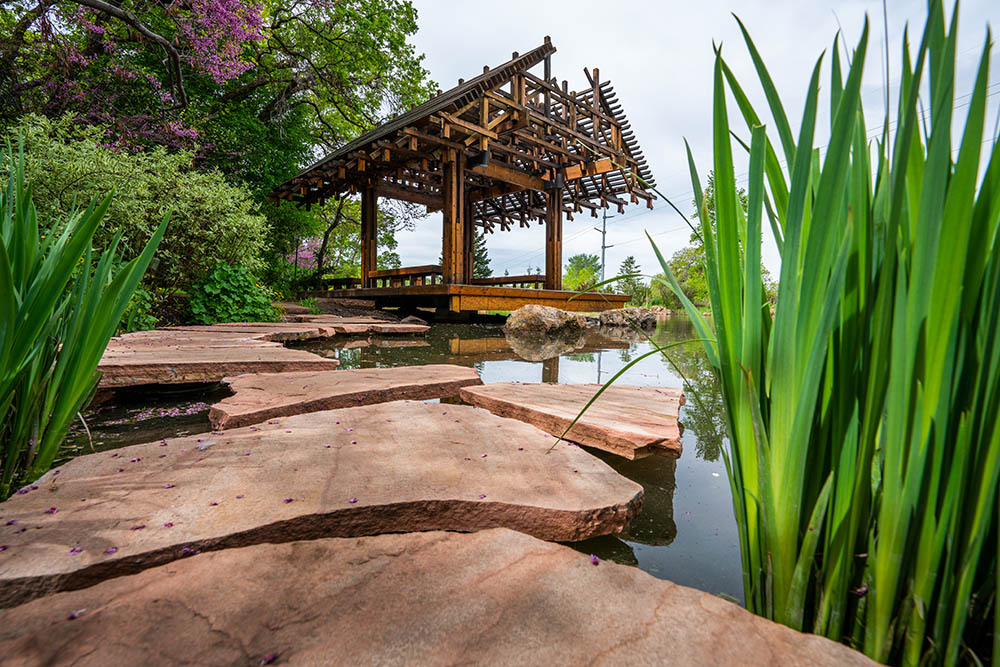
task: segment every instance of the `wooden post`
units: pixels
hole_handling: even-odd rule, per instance
[[[557,356],[542,361],[542,377],[541,381],[544,383],[559,384],[559,366],[560,358]]]
[[[563,239],[562,226],[562,189],[545,191],[546,203],[546,236],[545,289],[562,290],[562,243]]]
[[[474,257],[475,229],[472,202],[466,198],[463,214],[463,275],[462,284],[472,284],[472,280],[474,276]]]
[[[361,239],[361,281],[362,287],[374,287],[374,282],[369,274],[377,268],[377,227],[378,199],[374,185],[369,184],[362,192]]]
[[[464,221],[466,208],[465,203],[464,177],[465,159],[464,154],[459,151],[450,150],[449,159],[443,164],[443,185],[444,195],[442,248],[443,280],[444,284],[462,284],[465,277],[465,226]]]

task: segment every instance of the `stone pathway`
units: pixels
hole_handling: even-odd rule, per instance
[[[184,437],[81,456],[41,477],[33,486],[0,505],[0,607],[5,607],[53,592],[79,588],[174,560],[190,553],[270,542],[442,529],[467,531],[506,526],[547,540],[570,541],[619,532],[640,509],[643,489],[579,448],[564,443],[548,452],[554,439],[531,426],[467,406],[403,401],[302,415],[226,432]]]
[[[102,374],[98,389],[112,389],[147,384],[171,384],[221,381],[225,376],[251,372],[284,372],[330,370],[335,369],[339,362],[304,351],[289,349],[278,343],[236,332],[197,332],[161,330],[129,334],[111,339],[98,367]]]
[[[422,333],[428,330],[428,326],[390,322],[365,317],[309,316],[316,321],[264,323],[228,323],[212,325],[188,325],[128,334],[111,339],[98,367],[102,374],[98,389],[111,389],[146,384],[171,384],[201,382],[218,382],[225,377],[246,373],[281,373],[285,372],[330,370],[339,363],[305,351],[285,348],[280,341],[306,340],[356,334],[405,334]]]
[[[598,398],[565,437],[572,441],[632,459],[648,455],[656,451],[679,457],[682,450],[677,414],[685,399],[680,389],[613,385]],[[496,383],[477,387],[464,388],[460,393],[461,399],[495,414],[529,423],[555,436],[561,436],[602,385],[568,385],[560,384]]]
[[[279,417],[407,399],[416,400],[456,397],[462,387],[483,384],[475,368],[452,365],[437,364],[432,365],[389,368],[345,370],[334,373],[312,372],[269,374],[247,374],[225,379],[233,394],[212,406],[208,417],[216,429],[233,428],[259,423]]]
[[[0,653],[8,665],[65,664],[132,665],[259,664],[438,665],[465,664],[544,665],[868,665],[875,664],[845,646],[770,622],[716,596],[654,578],[637,568],[603,562],[595,566],[585,554],[501,528],[467,535],[437,532],[260,545],[198,555],[83,590],[63,593],[0,612]]]

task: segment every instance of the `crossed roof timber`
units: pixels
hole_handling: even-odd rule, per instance
[[[587,209],[595,218],[598,209],[614,205],[621,211],[625,205],[643,200],[652,208],[654,180],[610,81],[600,81],[598,69],[584,71],[590,87],[580,92],[570,91],[566,80],[560,85],[550,74],[550,57],[556,50],[547,36],[542,45],[523,55],[514,54],[511,60],[465,82],[390,120],[308,167],[271,193],[271,200],[286,200],[309,206],[374,185],[378,195],[425,205],[430,211],[443,207],[442,163],[463,152],[470,166],[463,177],[476,224],[489,231],[529,225],[531,220],[543,220],[545,213],[543,190],[561,189],[563,211],[570,217]],[[542,63],[546,72],[540,77],[529,70]]]

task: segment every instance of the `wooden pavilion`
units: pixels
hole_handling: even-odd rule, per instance
[[[600,79],[598,68],[584,71],[589,84],[584,91],[570,91],[566,80],[560,84],[551,76],[551,56],[556,50],[547,36],[543,44],[475,77],[386,122],[307,168],[271,193],[272,201],[288,200],[307,207],[344,195],[361,194],[362,208],[361,279],[333,281],[339,297],[374,299],[380,306],[433,307],[454,311],[511,310],[531,302],[580,311],[599,311],[623,306],[629,297],[594,292],[569,301],[574,292],[562,290],[563,215],[570,220],[586,208],[595,218],[599,209],[643,201],[652,209],[652,176],[611,84]],[[386,197],[418,204],[443,213],[442,264],[378,271],[376,261],[377,197]],[[488,232],[529,226],[533,219],[546,226],[545,275],[473,278],[473,242],[476,225]],[[542,77],[529,71],[539,65],[544,69]]]

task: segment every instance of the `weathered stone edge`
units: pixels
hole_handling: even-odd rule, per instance
[[[494,528],[509,528],[546,541],[571,542],[619,532],[641,511],[643,493],[640,488],[629,502],[582,512],[578,511],[533,508],[530,517],[525,517],[521,505],[485,501],[447,500],[414,501],[337,510],[333,513],[304,515],[229,535],[183,542],[167,547],[107,560],[70,573],[0,580],[0,609],[9,608],[51,594],[85,588],[113,578],[132,574],[202,552],[269,543],[278,543],[336,537],[357,537],[400,532],[424,532],[438,530],[473,532]],[[569,516],[576,525],[570,530],[560,516]]]

